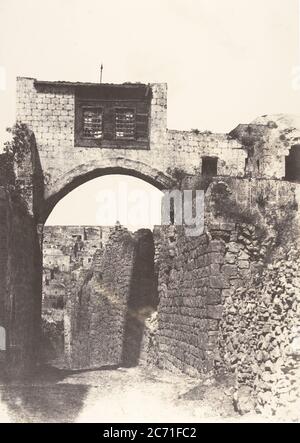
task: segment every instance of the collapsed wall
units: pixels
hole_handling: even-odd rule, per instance
[[[224,195],[218,196],[220,207],[223,212],[220,217],[207,216],[207,223],[204,234],[198,237],[186,237],[183,227],[168,227],[155,229],[156,263],[159,270],[158,285],[159,299],[157,325],[154,339],[160,367],[193,375],[205,374],[218,375],[234,373],[236,381],[233,401],[240,412],[246,412],[254,408],[260,412],[276,413],[290,402],[291,410],[296,411],[295,402],[300,402],[300,305],[299,216],[297,198],[298,188],[291,184],[277,182],[273,187],[267,182],[243,181],[244,203],[243,207]],[[210,192],[209,211],[214,205],[214,198]],[[234,187],[233,195],[242,196]],[[247,205],[250,199],[251,211]]]
[[[300,260],[299,251],[292,244],[287,252],[279,252],[261,274],[254,275],[250,285],[246,288],[240,288],[228,294],[224,302],[224,312],[219,331],[219,339],[218,343],[223,363],[229,368],[235,371],[237,378],[237,391],[235,397],[238,409],[242,412],[246,412],[255,406],[258,411],[274,413],[284,406],[290,405],[291,411],[299,411],[300,399],[300,307],[299,299],[300,277]],[[294,407],[296,401],[299,407]]]

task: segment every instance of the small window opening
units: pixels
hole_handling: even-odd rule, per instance
[[[202,160],[202,175],[214,176],[217,175],[217,170],[218,158],[214,157],[203,157]]]

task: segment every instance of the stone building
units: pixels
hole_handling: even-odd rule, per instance
[[[242,124],[227,134],[214,134],[207,131],[177,131],[167,129],[167,85],[130,83],[120,85],[40,81],[29,78],[17,78],[17,119],[22,123],[18,130],[25,149],[21,162],[15,159],[14,167],[5,179],[1,177],[0,200],[0,279],[6,284],[0,285],[0,323],[7,331],[6,365],[9,371],[18,375],[27,371],[38,358],[37,351],[40,347],[40,330],[42,258],[41,249],[44,225],[55,204],[75,188],[93,178],[112,173],[127,174],[143,179],[160,189],[200,189],[205,191],[205,228],[203,233],[195,238],[185,235],[180,226],[157,229],[154,238],[154,272],[157,279],[157,309],[152,320],[153,330],[147,331],[147,322],[143,323],[145,335],[143,341],[159,367],[192,375],[232,372],[236,379],[236,403],[246,388],[259,410],[268,409],[272,413],[285,402],[299,402],[300,396],[295,377],[299,372],[299,211],[300,193],[299,158],[300,122],[290,116],[279,115],[263,116],[248,124]],[[122,236],[124,255],[118,255],[118,242],[107,242],[106,254],[95,254],[93,261],[91,252],[98,232],[91,232],[91,243],[86,232],[77,232],[62,252],[73,260],[75,283],[81,282],[81,292],[77,294],[75,306],[67,302],[68,311],[76,314],[75,324],[70,321],[71,315],[66,316],[66,347],[72,367],[97,364],[105,358],[107,363],[119,363],[122,358],[121,332],[126,322],[132,278],[137,267],[134,257],[135,246],[130,242],[131,234]],[[100,312],[97,307],[105,305],[103,324],[116,325],[112,332],[117,346],[110,352],[104,352],[95,339],[102,325]],[[120,276],[114,272],[116,260],[124,271]],[[81,273],[81,265],[94,267],[91,273]],[[132,299],[132,313],[137,316],[141,313]],[[86,338],[90,345],[80,354]],[[147,352],[142,352],[144,360],[148,361]],[[105,343],[112,343],[106,335]]]
[[[17,119],[26,124],[34,132],[42,168],[48,174],[45,186],[45,197],[54,199],[55,193],[91,170],[104,169],[126,169],[155,181],[155,172],[161,174],[162,184],[167,184],[163,176],[176,167],[188,174],[198,173],[225,176],[243,177],[247,175],[264,178],[300,180],[296,172],[290,172],[292,162],[298,164],[299,152],[299,126],[292,116],[275,115],[262,117],[249,124],[240,125],[228,134],[215,134],[201,130],[184,131],[168,130],[167,125],[167,84],[151,84],[127,83],[119,85],[40,81],[28,78],[17,78]],[[146,168],[151,165],[152,171]]]
[[[80,282],[80,277],[83,273],[91,268],[95,255],[97,251],[102,251],[108,241],[112,227],[88,226],[46,226],[43,235],[43,286],[42,309],[44,324],[44,329],[48,327],[48,321],[52,322],[51,315],[56,318],[58,315],[57,309],[63,311],[66,303],[66,299],[72,278]],[[51,359],[55,351],[51,348]],[[56,333],[54,327],[52,326],[53,333]],[[43,354],[47,359],[47,353]],[[59,349],[62,353],[60,344]]]
[[[63,254],[63,253],[60,249],[53,247],[51,248],[44,248],[43,251],[43,263],[44,267],[51,269],[55,269],[56,268],[61,272],[69,272],[70,268],[70,256],[68,255]]]
[[[63,309],[64,305],[64,301],[66,296],[66,289],[65,284],[54,280],[52,280],[48,284],[43,285],[43,294],[42,307],[43,311],[48,310],[53,308],[56,309]]]

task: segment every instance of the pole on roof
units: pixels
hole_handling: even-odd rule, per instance
[[[100,85],[102,82],[102,77],[103,69],[103,65],[101,62],[100,73]]]

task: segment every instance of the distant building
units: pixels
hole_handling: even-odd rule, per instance
[[[54,247],[52,248],[46,247],[43,251],[43,264],[44,268],[47,268],[52,269],[56,268],[61,272],[69,272],[70,270],[70,255],[63,254],[63,252],[59,249]]]
[[[43,286],[43,310],[48,309],[54,308],[59,309],[63,309],[64,305],[64,298],[66,294],[66,290],[65,285],[59,282],[54,281],[50,281],[49,284]]]

